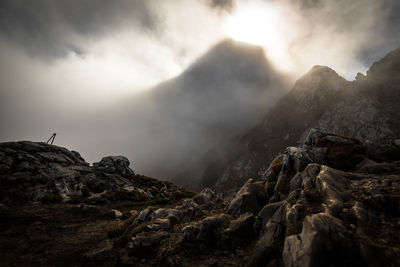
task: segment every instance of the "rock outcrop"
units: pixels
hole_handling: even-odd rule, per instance
[[[130,163],[128,159],[126,157],[120,156],[109,156],[102,158],[100,162],[93,163],[93,165],[97,170],[102,171],[108,173],[115,173],[125,175],[132,175],[134,174],[133,170],[129,168]]]
[[[317,129],[311,129],[300,141],[301,146],[287,148],[284,153],[271,163],[264,181],[258,182],[251,180],[246,182],[233,200],[228,203],[223,201],[209,189],[175,207],[164,209],[144,209],[136,216],[131,217],[122,229],[119,236],[113,241],[121,262],[127,265],[143,266],[156,265],[162,262],[167,266],[217,266],[380,266],[396,266],[400,264],[399,258],[400,248],[397,235],[399,229],[400,209],[400,147],[396,145],[398,141],[389,142],[384,150],[376,150],[381,155],[386,154],[387,162],[373,160],[374,153],[369,148],[370,144],[362,142],[354,137],[340,136]]]
[[[129,167],[129,160],[121,156],[104,157],[101,161],[91,166],[82,158],[78,152],[68,150],[64,148],[42,143],[23,141],[21,142],[0,143],[0,202],[4,203],[51,202],[67,202],[106,203],[117,200],[142,201],[171,200],[187,196],[189,192],[168,182],[163,182],[136,174]]]

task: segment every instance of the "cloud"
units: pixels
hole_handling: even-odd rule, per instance
[[[227,12],[231,12],[235,7],[235,1],[233,0],[206,0],[211,7],[226,11]]]
[[[307,69],[313,65],[318,64],[328,65],[338,71],[351,80],[358,71],[365,71],[375,61],[382,57],[388,52],[398,47],[400,42],[400,35],[398,31],[400,21],[397,15],[400,11],[400,3],[395,0],[361,0],[349,1],[341,0],[331,1],[313,0],[290,0],[284,2],[284,6],[293,11],[293,15],[298,22],[293,24],[296,29],[296,35],[291,41],[290,51],[291,55],[299,66],[299,70]]]
[[[143,30],[152,32],[161,30],[159,20],[156,14],[151,7],[151,1],[129,0],[73,0],[63,1],[41,0],[30,1],[28,0],[4,0],[0,2],[0,33],[15,42],[21,45],[32,55],[49,58],[66,56],[71,50],[80,55],[86,52],[80,43],[84,39],[97,39],[106,34],[110,34],[117,29],[133,27],[139,27]]]

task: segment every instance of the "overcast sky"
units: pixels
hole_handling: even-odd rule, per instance
[[[65,117],[76,117],[75,129],[90,127],[87,123],[79,124],[79,120],[94,113],[103,116],[102,111],[140,92],[178,75],[212,46],[227,37],[263,46],[267,56],[278,69],[297,78],[313,65],[328,65],[348,79],[353,79],[358,71],[365,72],[372,63],[400,45],[400,0],[267,0],[263,1],[229,0],[51,0],[1,0],[0,7],[0,141],[25,139],[32,140],[46,140],[55,129],[73,127],[61,123]],[[59,144],[75,149],[78,140],[61,136],[57,138]]]

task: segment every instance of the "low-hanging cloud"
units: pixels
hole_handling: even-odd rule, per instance
[[[152,32],[161,30],[161,25],[156,13],[152,11],[150,1],[130,0],[117,0],[113,1],[101,0],[77,0],[63,1],[41,0],[32,1],[18,0],[5,0],[0,2],[0,32],[7,38],[16,43],[22,45],[24,49],[28,51],[30,55],[48,58],[61,57],[65,56],[71,51],[81,54],[86,53],[85,48],[79,44],[86,39],[100,39],[105,35],[112,34],[117,29],[129,27],[141,28],[142,30]]]
[[[332,1],[310,0],[291,0],[286,2],[299,16],[298,35],[291,44],[290,53],[300,66],[307,67],[314,64],[324,64],[332,67],[351,80],[358,71],[365,72],[372,62],[377,60],[393,49],[397,48],[400,43],[400,36],[397,30],[400,26],[400,22],[397,15],[400,10],[400,2],[393,0],[368,0],[348,1],[342,0]]]
[[[371,63],[399,45],[400,11],[400,2],[395,0],[280,0],[251,1],[247,0],[172,0],[168,1],[146,0],[77,0],[63,1],[41,0],[2,0],[0,4],[0,141],[19,139],[46,140],[54,130],[58,133],[56,143],[82,152],[89,161],[94,161],[107,154],[125,154],[140,165],[133,165],[139,170],[158,170],[151,173],[162,178],[168,166],[161,166],[160,154],[168,156],[176,162],[170,166],[178,166],[186,160],[196,161],[186,149],[188,143],[193,151],[204,151],[211,145],[213,131],[203,134],[198,130],[201,124],[215,117],[222,119],[218,111],[207,110],[207,102],[194,102],[204,104],[204,112],[193,113],[195,109],[187,103],[180,103],[174,110],[174,120],[169,119],[170,115],[160,115],[159,107],[141,95],[164,87],[157,84],[175,77],[193,67],[192,63],[199,59],[212,46],[225,38],[224,22],[244,5],[251,3],[266,3],[281,10],[281,21],[288,30],[283,36],[286,43],[286,51],[293,64],[292,75],[297,78],[315,64],[328,65],[351,80],[358,71],[365,71]],[[234,89],[224,88],[213,95],[216,99],[243,99],[243,105],[252,105],[244,83],[235,77],[224,77]],[[191,85],[198,90],[208,86],[206,78]],[[165,125],[165,132],[158,132],[156,124]],[[187,121],[190,116],[194,118],[191,122],[183,127],[181,121]],[[220,70],[230,68],[230,64],[221,63]],[[237,120],[237,125],[229,125],[237,130],[243,121]],[[251,79],[259,79],[263,74],[258,74]],[[169,154],[167,150],[175,148],[174,152]],[[184,127],[185,131],[173,132]],[[221,124],[215,123],[215,130]],[[270,34],[260,30],[260,34]],[[259,98],[260,106],[264,98]]]

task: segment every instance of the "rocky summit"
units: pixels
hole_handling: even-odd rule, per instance
[[[76,152],[42,143],[22,142],[1,144],[1,196],[0,215],[2,263],[6,266],[48,265],[71,266],[400,266],[400,243],[398,237],[400,226],[400,139],[390,139],[383,143],[363,142],[356,138],[327,132],[313,127],[303,135],[297,147],[288,147],[271,162],[263,181],[249,179],[230,201],[223,200],[220,195],[207,188],[196,194],[168,183],[137,175],[129,167],[129,161],[123,157],[107,157],[90,167]]]

